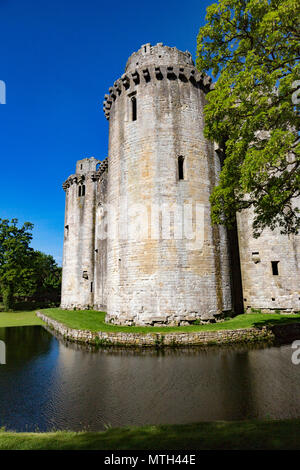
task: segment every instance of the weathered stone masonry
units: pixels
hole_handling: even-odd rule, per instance
[[[203,109],[206,94],[211,88],[211,79],[196,70],[190,54],[158,44],[154,46],[147,44],[129,58],[124,75],[114,83],[105,97],[103,108],[109,123],[109,157],[102,162],[92,158],[77,162],[76,173],[65,182],[66,204],[62,297],[62,308],[94,308],[107,310],[107,320],[117,324],[151,325],[156,324],[185,324],[197,320],[212,320],[231,308],[230,275],[226,230],[222,227],[212,227],[210,220],[209,196],[218,179],[220,164],[213,145],[203,137]],[[287,242],[287,237],[269,234],[265,242],[271,248],[274,244],[283,248],[276,252],[278,260],[270,259],[272,247],[265,257],[266,269],[259,271],[253,256],[254,249],[246,212],[239,220],[239,239],[245,302],[246,307],[300,310],[300,284],[299,237]],[[194,222],[196,205],[202,205],[203,244],[193,245],[189,239],[175,236],[173,226],[170,237],[163,237],[163,224],[160,217],[157,232],[153,237],[152,229],[143,237],[129,237],[145,207],[146,217],[150,222],[157,207],[184,207],[188,203],[194,208],[190,219]],[[270,288],[274,283],[271,261],[280,261],[280,273],[276,280],[279,291]],[[268,268],[271,282],[263,283],[263,277]],[[260,256],[264,257],[266,246],[261,245]],[[292,283],[288,279],[289,269],[293,277]],[[109,230],[114,236],[103,237]],[[114,210],[107,210],[109,204]]]
[[[43,320],[48,326],[68,340],[80,343],[93,344],[107,346],[154,347],[176,347],[199,346],[238,344],[239,343],[274,342],[275,336],[271,328],[263,327],[262,329],[254,328],[232,330],[204,331],[185,333],[179,332],[163,333],[154,333],[110,332],[93,332],[86,330],[80,330],[71,328],[46,316],[40,312],[37,312],[37,316]],[[290,332],[290,337],[299,337],[300,327],[299,323],[294,325],[288,325]],[[282,328],[282,335],[285,339],[285,328]],[[299,336],[294,336],[296,332]]]

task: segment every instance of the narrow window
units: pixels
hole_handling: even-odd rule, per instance
[[[78,196],[81,197],[81,185],[79,185],[78,190]]]
[[[69,225],[66,225],[65,228],[65,236],[68,237],[69,231]]]
[[[93,282],[91,282],[90,287],[90,291],[92,294],[93,290]]]
[[[81,276],[85,279],[88,279],[88,272],[87,271],[83,271],[83,275]]]
[[[136,97],[133,96],[131,99],[132,109],[132,121],[136,121],[137,119],[137,102]]]
[[[82,196],[85,196],[85,185],[82,185]]]
[[[80,166],[80,169],[82,169],[82,163]]]
[[[178,178],[179,180],[183,180],[184,178],[184,166],[183,168],[184,162],[184,157],[180,156],[178,158]]]
[[[272,269],[272,274],[275,275],[279,275],[279,272],[278,267],[279,261],[271,261]]]

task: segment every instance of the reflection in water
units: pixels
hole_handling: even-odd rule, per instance
[[[108,424],[116,426],[170,423],[183,423],[216,420],[231,420],[253,418],[288,418],[300,416],[300,399],[298,391],[300,384],[300,367],[291,364],[291,347],[287,346],[260,349],[232,348],[218,348],[202,350],[167,351],[160,353],[153,351],[111,350],[95,350],[59,340],[39,326],[0,329],[0,338],[6,342],[7,352],[7,364],[0,367],[0,426],[19,431],[62,429],[82,429],[101,430]]]

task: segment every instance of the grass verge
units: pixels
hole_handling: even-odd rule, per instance
[[[300,314],[283,315],[279,314],[264,314],[258,313],[242,314],[224,321],[210,324],[173,327],[151,327],[129,326],[119,326],[105,323],[105,312],[100,312],[91,310],[77,311],[64,310],[57,308],[39,310],[47,316],[71,328],[85,330],[89,330],[93,332],[103,331],[110,332],[145,333],[191,332],[202,331],[232,330],[254,327],[261,327],[266,325],[287,323],[300,321]]]
[[[197,450],[204,450],[208,449],[219,450],[232,450],[247,449],[254,450],[269,449],[273,450],[290,449],[300,449],[300,419],[295,420],[273,421],[250,421],[228,422],[216,422],[180,425],[169,425],[134,427],[111,429],[104,432],[70,432],[64,431],[49,433],[26,433],[0,432],[0,450]]]
[[[13,312],[0,312],[0,327],[7,327],[22,326],[41,325],[45,323],[41,319],[37,317],[35,311],[15,311]]]

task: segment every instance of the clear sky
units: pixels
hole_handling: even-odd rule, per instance
[[[107,156],[108,124],[102,110],[103,97],[115,80],[123,74],[127,58],[143,44],[161,42],[184,51],[189,50],[195,60],[196,42],[199,27],[204,24],[206,7],[214,0],[172,0],[131,1],[117,0],[111,3],[94,0],[0,0],[0,79],[6,83],[6,105],[0,104],[0,147],[1,165],[0,218],[18,218],[20,222],[29,221],[35,224],[32,247],[50,254],[61,264],[62,257],[64,214],[64,194],[62,183],[70,174],[74,173],[76,160],[92,156],[101,160]]]

